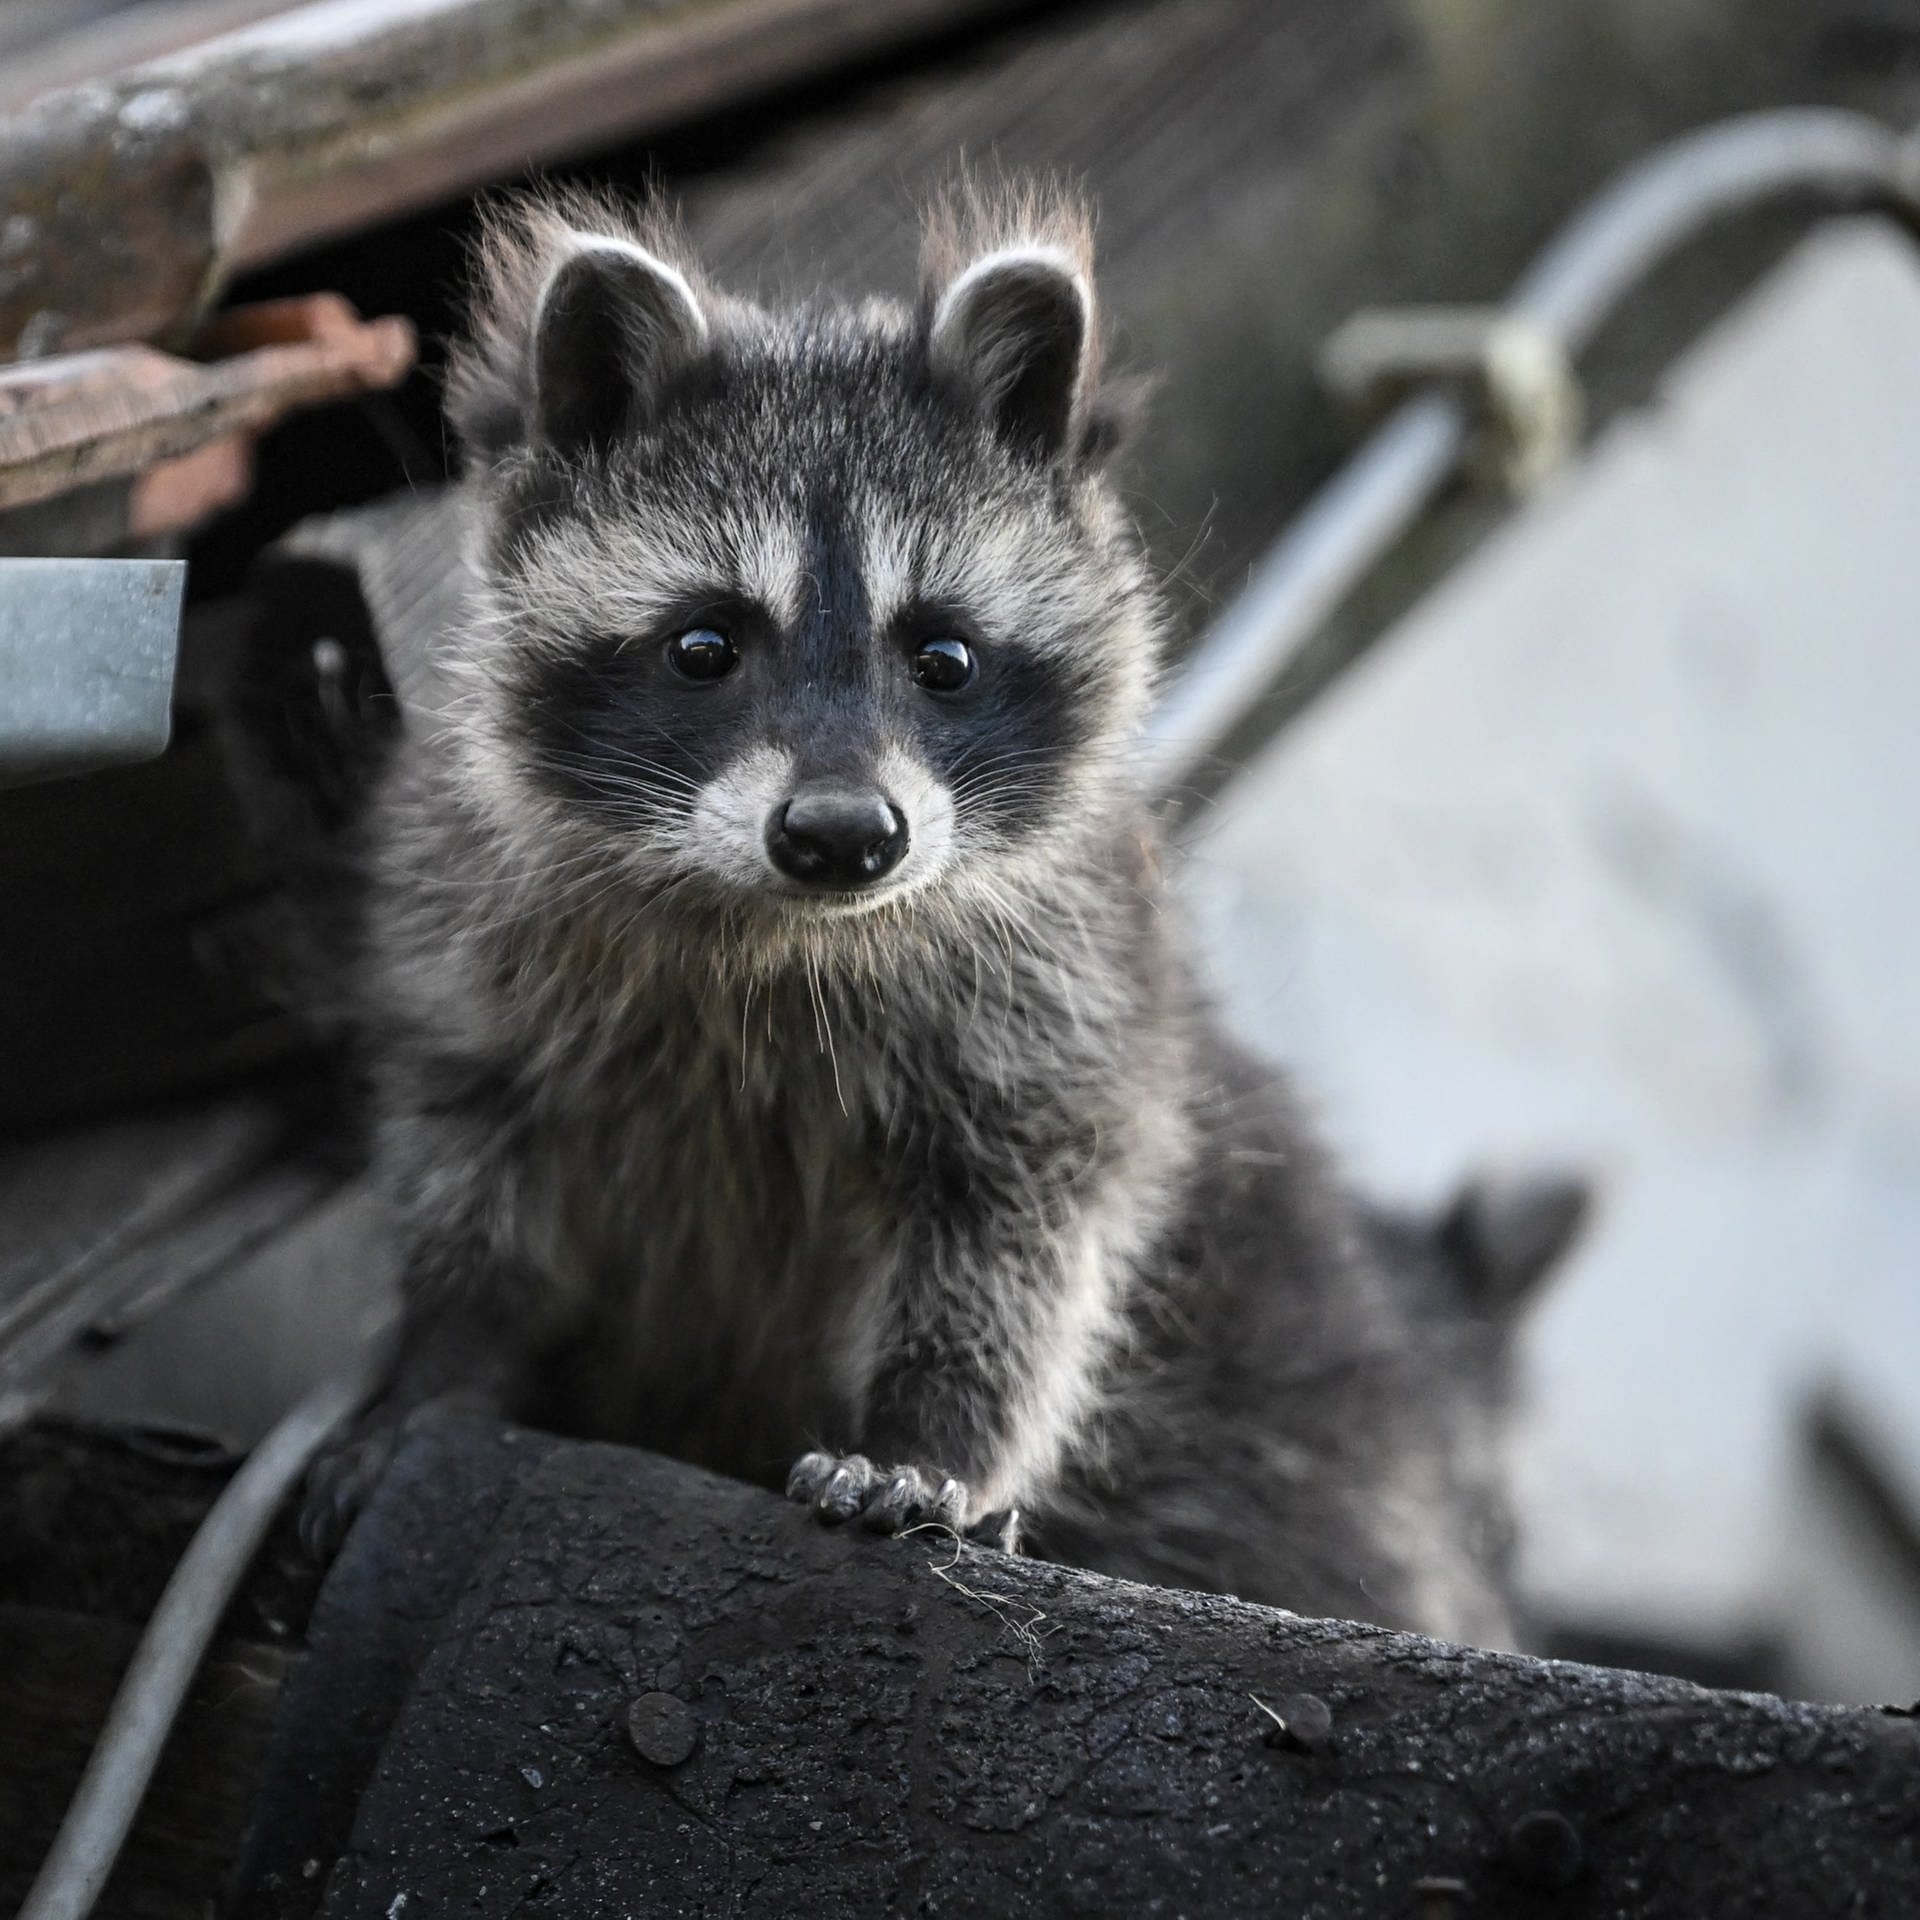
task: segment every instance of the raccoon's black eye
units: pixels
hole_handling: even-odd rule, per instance
[[[967,643],[955,637],[942,636],[928,640],[921,644],[913,657],[912,672],[915,683],[931,692],[950,693],[959,691],[971,682],[976,672],[975,657]]]
[[[686,631],[669,640],[665,650],[668,664],[684,678],[698,682],[718,681],[738,664],[738,653],[732,641],[717,630],[702,627]]]

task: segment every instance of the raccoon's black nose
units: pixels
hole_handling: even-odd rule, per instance
[[[767,846],[774,864],[790,878],[820,886],[852,890],[872,883],[896,867],[907,852],[909,838],[906,818],[881,795],[870,790],[823,786],[804,790],[775,811],[769,823]]]

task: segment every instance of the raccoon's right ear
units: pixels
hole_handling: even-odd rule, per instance
[[[1059,245],[1042,242],[1005,245],[971,262],[937,297],[928,326],[927,347],[935,371],[971,389],[998,431],[1010,443],[1048,459],[1080,453],[1096,348],[1094,298],[1083,264]]]
[[[574,234],[569,251],[551,268],[537,296],[530,337],[531,404],[528,422],[536,438],[561,451],[579,451],[617,437],[652,402],[667,377],[706,350],[710,325],[693,286],[678,269],[633,241],[611,236]]]

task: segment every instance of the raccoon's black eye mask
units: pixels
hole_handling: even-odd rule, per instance
[[[845,625],[805,616],[791,631],[758,602],[725,592],[692,596],[643,633],[590,633],[569,649],[543,652],[526,666],[522,707],[527,770],[545,790],[619,833],[654,828],[689,811],[699,792],[755,747],[773,743],[805,757],[863,765],[878,741],[905,742],[951,792],[965,819],[1011,838],[1045,825],[1069,765],[1097,724],[1099,703],[1086,700],[1090,661],[983,634],[963,609],[941,599],[910,604],[877,632],[850,640]],[[835,674],[832,660],[848,661],[850,648],[866,658],[867,670]]]
[[[908,658],[913,682],[928,693],[949,697],[965,690],[978,675],[978,660],[973,646],[955,633],[938,633],[913,641]],[[730,634],[714,626],[702,624],[676,633],[664,645],[665,662],[678,678],[694,684],[708,684],[726,677],[740,664],[740,651]]]

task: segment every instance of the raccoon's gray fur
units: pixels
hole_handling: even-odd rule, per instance
[[[929,223],[919,304],[770,312],[717,293],[653,214],[582,199],[524,205],[493,232],[473,340],[454,363],[450,412],[468,450],[477,603],[444,722],[405,751],[381,802],[366,994],[378,1013],[382,1153],[408,1226],[407,1327],[391,1407],[450,1389],[486,1390],[517,1415],[651,1446],[793,1492],[825,1517],[974,1526],[1017,1507],[1035,1550],[1132,1576],[1482,1639],[1506,1631],[1486,1516],[1499,1502],[1460,1412],[1485,1400],[1454,1316],[1428,1313],[1384,1234],[1349,1202],[1274,1074],[1236,1051],[1198,1005],[1128,754],[1153,688],[1163,623],[1153,580],[1100,461],[1109,443],[1085,216],[1060,196],[959,194]]]

